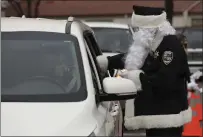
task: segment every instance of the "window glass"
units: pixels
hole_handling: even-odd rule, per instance
[[[48,101],[79,101],[85,99],[86,97],[84,74],[83,65],[81,59],[80,51],[77,40],[74,36],[64,34],[37,32],[2,32],[2,54],[1,52],[2,73],[1,96],[2,94],[3,99],[13,101],[43,101],[41,102]]]
[[[132,42],[132,36],[129,30],[128,29],[110,28],[93,28],[98,44],[103,52],[114,52],[123,53],[127,52],[129,47]]]

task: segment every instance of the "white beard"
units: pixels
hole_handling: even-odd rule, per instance
[[[139,31],[134,33],[133,36],[133,42],[129,49],[128,53],[125,60],[125,69],[130,70],[135,70],[140,69],[143,65],[146,58],[149,52],[149,48],[151,45],[153,40],[154,34],[148,29],[139,29]]]
[[[133,35],[133,42],[130,46],[128,53],[126,56],[125,61],[125,69],[130,70],[135,70],[139,69],[143,66],[144,62],[150,51],[155,51],[160,44],[163,39],[164,36],[169,35],[175,35],[176,31],[175,30],[170,24],[168,21],[165,21],[159,26],[155,28],[139,28],[138,32],[135,32]]]

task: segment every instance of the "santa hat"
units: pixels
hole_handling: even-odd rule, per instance
[[[154,28],[158,27],[167,20],[166,11],[165,13],[164,8],[147,7],[141,6],[135,6],[134,4],[133,9],[133,13],[131,19],[131,23],[132,27],[136,27],[149,28]]]

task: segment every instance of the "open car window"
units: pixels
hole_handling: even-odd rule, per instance
[[[73,36],[65,34],[45,32],[2,32],[2,55],[1,59],[2,67],[2,80],[1,88],[2,101],[37,102],[44,102],[48,101],[59,102],[63,101],[67,102],[71,101],[80,101],[85,99],[87,95],[86,90],[83,66],[78,43],[76,38]]]
[[[132,35],[129,29],[111,28],[92,28],[94,31],[98,44],[103,52],[123,53],[127,52],[129,47],[132,42]]]

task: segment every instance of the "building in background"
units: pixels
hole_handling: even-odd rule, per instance
[[[89,21],[111,21],[123,23],[129,23],[130,17],[132,13],[132,5],[148,6],[159,7],[164,7],[164,0],[137,0],[131,1],[119,0],[121,1],[110,0],[100,1],[84,0],[78,1],[80,0],[41,0],[41,2],[39,8],[39,17],[55,18],[62,19],[67,19],[68,16],[75,16],[81,19]],[[195,2],[198,0],[174,0],[174,10],[173,25],[176,27],[184,27],[185,23],[185,19],[183,16],[183,12]],[[202,0],[200,0],[201,2],[192,8],[188,13],[187,23],[188,27],[202,27]],[[10,5],[10,7],[6,9],[6,16],[16,16],[16,14],[12,7]],[[26,10],[26,3],[22,0],[21,4],[23,8],[23,10]],[[33,9],[34,11],[34,7],[32,7]]]

